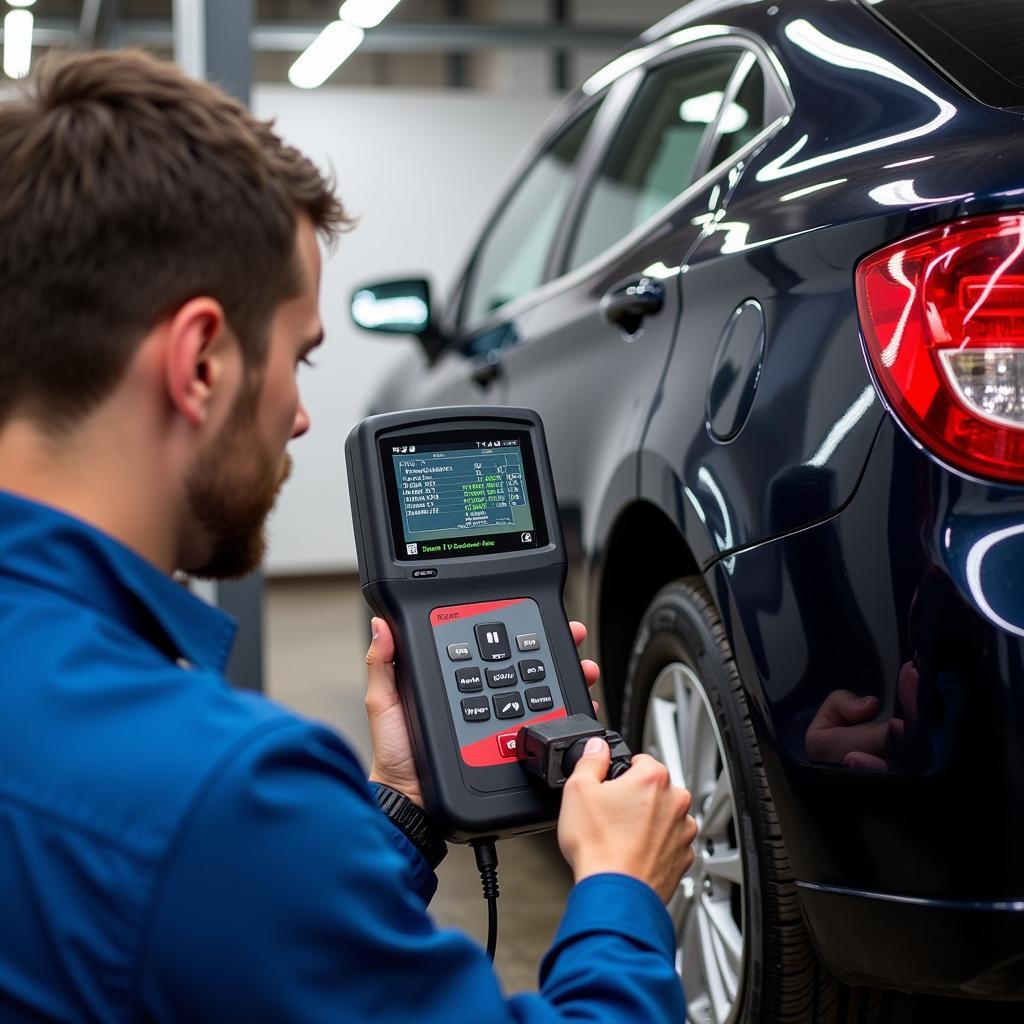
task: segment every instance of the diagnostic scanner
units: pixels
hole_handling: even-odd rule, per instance
[[[534,784],[516,756],[520,729],[583,714],[597,724],[562,602],[567,561],[542,423],[537,414],[526,409],[469,407],[428,409],[373,416],[355,426],[345,445],[361,586],[368,605],[392,627],[396,645],[395,671],[429,816],[454,842],[535,831],[551,826],[558,813],[558,790]]]

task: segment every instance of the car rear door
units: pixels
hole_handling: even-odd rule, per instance
[[[665,46],[614,86],[609,102],[624,110],[608,139],[583,170],[584,180],[569,209],[554,251],[551,282],[516,310],[514,340],[493,357],[503,384],[502,400],[537,409],[545,423],[573,571],[566,596],[570,613],[588,615],[583,571],[620,509],[635,499],[638,485],[638,449],[676,333],[680,311],[680,267],[724,203],[736,178],[734,152],[755,141],[764,126],[762,59],[748,43],[729,37],[708,39],[681,46]],[[736,144],[720,151],[715,127],[724,111],[730,113]],[[752,110],[738,111],[739,90],[746,82]]]

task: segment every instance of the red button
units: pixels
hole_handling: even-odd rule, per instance
[[[515,758],[517,753],[517,748],[516,744],[517,738],[517,732],[512,732],[508,733],[497,735],[497,742],[500,754],[504,758]]]

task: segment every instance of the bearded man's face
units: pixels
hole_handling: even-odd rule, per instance
[[[188,568],[193,576],[210,579],[235,579],[247,575],[260,565],[266,552],[266,521],[275,504],[278,493],[291,471],[291,456],[273,451],[257,427],[259,384],[252,384],[243,389],[218,436],[200,456],[186,480],[186,497],[191,514],[206,532],[212,543],[210,556],[203,565]]]

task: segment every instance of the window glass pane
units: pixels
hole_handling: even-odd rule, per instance
[[[704,134],[716,115],[738,56],[737,50],[719,51],[697,55],[652,71],[643,82],[610,149],[586,201],[569,262],[569,269],[579,266],[620,239],[675,198],[689,184]]]
[[[491,228],[476,259],[462,315],[463,322],[471,323],[487,313],[517,298],[543,283],[543,274],[549,251],[572,189],[579,157],[598,108],[596,104],[559,137],[531,166]]]
[[[894,27],[972,94],[985,103],[1008,107],[1024,105],[1024,3],[1018,0],[885,0],[871,5],[870,12]]]
[[[764,128],[765,85],[762,71],[756,61],[751,66],[737,94],[723,114],[719,124],[720,138],[710,165],[716,165],[736,153]]]

